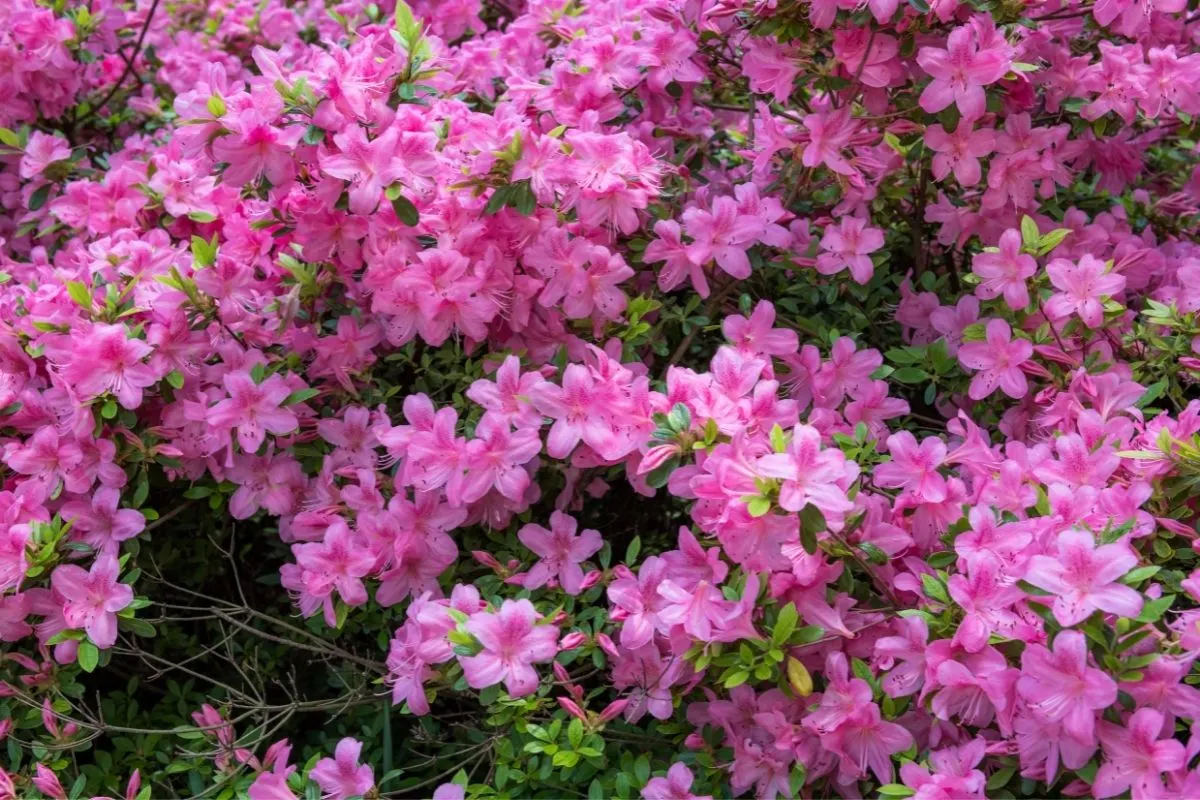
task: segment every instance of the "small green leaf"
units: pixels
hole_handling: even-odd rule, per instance
[[[1021,218],[1020,228],[1022,236],[1023,245],[1027,248],[1036,251],[1041,237],[1036,221],[1027,215]]]
[[[79,665],[83,671],[89,673],[93,672],[98,664],[99,658],[99,651],[96,645],[90,641],[80,641],[77,652],[77,658]]]
[[[922,586],[926,595],[932,599],[947,604],[951,602],[945,586],[939,579],[932,575],[926,573],[921,575]]]
[[[391,201],[393,209],[398,219],[404,224],[410,227],[415,227],[419,222],[419,212],[413,203],[403,195],[399,194]]]
[[[747,511],[752,517],[757,518],[764,516],[771,510],[771,504],[768,498],[759,495],[751,498],[747,501]]]
[[[635,563],[640,552],[642,543],[640,536],[635,536],[628,546],[626,552],[624,562],[626,566],[630,566]]]
[[[42,208],[47,201],[52,184],[44,184],[34,191],[30,198],[29,205],[29,210],[36,211]]]
[[[92,311],[93,301],[90,289],[84,283],[77,281],[68,281],[66,287],[68,294],[74,302],[80,306],[85,311]]]
[[[290,393],[283,401],[282,405],[287,406],[305,402],[319,394],[320,390],[313,388],[307,388]]]
[[[780,612],[772,631],[771,642],[777,645],[782,645],[789,640],[796,627],[799,617],[797,609],[794,603],[789,603],[780,610]]]

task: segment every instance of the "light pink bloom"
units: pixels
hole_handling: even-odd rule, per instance
[[[236,428],[238,441],[243,451],[249,454],[256,453],[263,442],[267,432],[278,435],[290,433],[298,428],[298,420],[294,412],[281,405],[292,391],[280,375],[271,375],[260,384],[256,383],[248,372],[236,371],[225,374],[223,384],[229,396],[208,410],[208,421],[219,429],[230,431]]]
[[[808,425],[799,425],[793,430],[791,443],[787,452],[767,454],[758,459],[756,466],[761,475],[783,481],[779,495],[779,504],[785,510],[799,512],[810,502],[821,510],[828,520],[835,521],[854,507],[841,484],[854,478],[846,473],[849,466],[842,451],[833,448],[822,449],[820,432]]]
[[[978,119],[986,111],[986,97],[983,87],[1000,80],[1009,70],[1012,60],[1003,49],[990,46],[980,49],[975,26],[959,26],[950,33],[945,50],[933,47],[922,47],[916,61],[934,79],[922,92],[919,102],[922,109],[930,113],[938,113],[954,102],[965,119]]]
[[[990,129],[973,130],[974,121],[966,117],[958,123],[954,133],[947,133],[939,123],[926,129],[924,141],[926,146],[937,154],[932,161],[932,168],[935,179],[941,181],[952,171],[961,186],[970,187],[978,184],[981,174],[979,159],[992,153],[995,148],[995,132]]]
[[[946,483],[944,477],[936,470],[945,460],[947,449],[945,443],[937,437],[926,437],[919,445],[911,433],[904,431],[887,437],[887,448],[892,460],[878,466],[873,473],[873,479],[877,485],[889,488],[901,488],[912,493],[917,502],[941,503],[946,498]]]
[[[711,796],[699,796],[692,793],[691,789],[694,779],[692,772],[685,764],[678,762],[669,767],[666,777],[657,777],[650,779],[642,790],[641,797],[645,800],[711,800]]]

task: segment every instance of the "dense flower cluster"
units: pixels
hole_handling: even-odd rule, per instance
[[[0,797],[174,794],[351,798],[391,790],[440,798],[557,795],[566,784],[600,797],[908,797],[1199,795],[1200,601],[1195,495],[1200,483],[1200,166],[1200,21],[1182,1],[511,0],[161,3],[157,0],[10,0],[0,12],[0,653],[0,739],[9,739]],[[140,698],[133,687],[91,717],[85,696],[138,654],[159,673],[225,646],[191,639],[192,654],[141,649],[158,632],[211,619],[247,634],[328,656],[346,698],[279,702],[239,687],[247,669],[216,676],[200,710],[160,732],[128,723]],[[236,598],[242,591],[232,530],[275,560],[243,564],[297,616],[223,604],[225,579],[186,590],[208,613],[185,618],[160,541],[186,556],[200,527],[229,551]],[[298,711],[341,713],[360,704],[385,705],[380,739],[366,722],[291,761],[308,727],[285,728]],[[446,749],[426,763],[393,761],[392,724]],[[116,757],[92,748],[123,733],[157,737]],[[249,669],[278,670],[270,658],[230,649]],[[355,670],[375,681],[350,691]]]

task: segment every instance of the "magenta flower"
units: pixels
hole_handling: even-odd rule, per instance
[[[1008,307],[1014,310],[1022,310],[1028,306],[1030,301],[1026,281],[1037,273],[1037,263],[1031,255],[1022,252],[1022,236],[1018,229],[1008,229],[1000,237],[998,252],[984,252],[975,256],[972,262],[972,272],[982,280],[975,292],[978,297],[985,300],[1003,296]]]
[[[849,780],[865,777],[868,767],[880,783],[891,783],[895,774],[891,756],[907,749],[913,745],[914,741],[911,733],[901,725],[883,720],[878,707],[875,703],[867,703],[854,712],[846,721],[821,740],[823,746],[840,757],[838,764],[840,777]]]
[[[509,694],[514,697],[528,695],[536,689],[539,679],[531,664],[549,661],[557,654],[558,630],[554,625],[538,623],[538,614],[529,600],[504,600],[500,610],[493,613],[481,612],[474,615],[465,623],[467,631],[476,637],[484,649],[480,654],[460,658],[465,678],[471,687],[481,689],[503,682]]]
[[[120,490],[103,487],[97,489],[90,502],[83,499],[69,501],[63,505],[61,512],[65,519],[74,520],[74,530],[82,534],[81,540],[98,550],[107,550],[115,553],[119,543],[137,536],[145,527],[145,516],[135,509],[120,509]]]
[[[1036,643],[1028,643],[1022,655],[1022,674],[1017,683],[1017,690],[1036,712],[1050,721],[1062,723],[1066,732],[1081,742],[1089,742],[1094,746],[1094,725],[1096,712],[1114,704],[1117,699],[1117,684],[1101,670],[1088,666],[1087,638],[1080,632],[1065,629],[1054,639],[1053,652]]]
[[[873,473],[873,481],[880,486],[890,488],[901,488],[912,493],[917,502],[940,503],[946,498],[946,481],[937,469],[945,460],[947,449],[945,443],[937,437],[926,437],[919,445],[911,433],[904,431],[887,437],[887,448],[892,460],[878,466]]]
[[[951,171],[961,186],[966,187],[977,185],[982,175],[979,159],[994,152],[996,141],[995,132],[991,129],[974,130],[974,120],[966,118],[960,120],[954,132],[948,134],[939,123],[926,129],[924,141],[926,146],[937,154],[932,161],[932,171],[936,180],[942,181]]]
[[[1053,613],[1059,624],[1070,626],[1080,623],[1097,609],[1131,619],[1141,613],[1143,599],[1135,589],[1116,582],[1138,564],[1138,557],[1125,543],[1114,543],[1097,547],[1093,534],[1086,530],[1065,530],[1058,535],[1056,557],[1036,555],[1030,561],[1025,580],[1031,584],[1054,594]]]
[[[290,433],[298,428],[298,420],[294,412],[281,405],[292,391],[280,375],[271,375],[260,384],[256,383],[247,371],[228,372],[222,380],[229,397],[219,402],[208,411],[208,420],[214,427],[226,431],[236,430],[239,444],[245,453],[254,454],[263,443],[267,432],[278,435]]]
[[[567,594],[574,595],[580,592],[583,579],[583,572],[580,564],[600,549],[603,543],[599,531],[587,529],[576,535],[577,520],[556,510],[550,517],[551,531],[532,523],[522,527],[517,536],[526,547],[541,557],[524,577],[523,587],[533,590],[542,586],[552,579],[556,579]]]
[[[1164,725],[1163,714],[1151,708],[1141,708],[1130,717],[1124,726],[1104,721],[1099,722],[1098,731],[1106,759],[1097,772],[1092,788],[1094,796],[1101,799],[1124,793],[1131,789],[1134,798],[1155,798],[1167,796],[1162,780],[1162,773],[1184,768],[1186,761],[1186,753],[1183,743],[1171,738],[1160,740]]]
[[[1045,313],[1054,320],[1062,320],[1074,313],[1090,328],[1097,328],[1103,324],[1104,310],[1103,299],[1123,291],[1126,283],[1125,276],[1107,270],[1105,263],[1089,255],[1085,255],[1076,263],[1063,259],[1055,259],[1047,265],[1046,270],[1053,286],[1059,290],[1045,302]]]
[[[978,119],[986,111],[986,97],[983,87],[999,81],[1008,71],[1012,60],[1004,49],[992,46],[981,49],[977,40],[977,29],[972,26],[959,26],[950,33],[945,50],[933,47],[922,47],[916,61],[934,79],[922,92],[919,102],[921,108],[930,113],[938,113],[954,102],[965,119]]]
[[[822,449],[820,433],[813,427],[799,424],[793,431],[791,444],[787,452],[767,454],[758,459],[756,466],[761,475],[782,481],[779,496],[779,506],[788,511],[798,512],[811,503],[821,510],[827,519],[835,522],[854,506],[848,498],[843,483],[847,483],[854,478],[853,464],[847,464],[844,455],[839,449]]]
[[[688,256],[695,264],[705,264],[714,259],[719,267],[734,278],[745,279],[751,276],[751,265],[745,251],[755,242],[762,223],[754,216],[741,213],[736,199],[723,195],[713,201],[711,212],[700,208],[690,208],[683,212],[682,219],[686,232],[694,241],[687,249]]]
[[[868,220],[860,217],[842,216],[839,226],[827,225],[820,244],[823,251],[817,258],[816,269],[821,275],[832,275],[848,268],[855,282],[866,285],[874,274],[874,265],[869,254],[881,249],[884,244],[884,235],[880,229],[868,226]]]
[[[106,392],[115,396],[122,407],[129,409],[138,408],[142,402],[143,390],[157,382],[159,375],[142,361],[153,352],[153,348],[141,339],[129,338],[125,325],[98,324],[70,340],[69,350],[62,351],[71,359],[63,371],[63,377],[73,385],[76,392],[84,399],[94,398]]]
[[[650,779],[643,788],[641,795],[644,800],[711,800],[711,796],[699,796],[692,793],[691,789],[694,779],[692,772],[685,764],[678,762],[669,767],[666,777],[655,777]]]
[[[282,186],[291,181],[295,173],[295,162],[292,149],[304,134],[303,128],[294,125],[277,128],[253,106],[225,118],[224,125],[231,132],[214,140],[212,144],[213,153],[217,160],[228,164],[221,179],[225,183],[239,187],[264,175],[275,186]]]
[[[353,738],[347,737],[340,740],[336,746],[334,758],[324,758],[318,761],[308,774],[322,789],[322,796],[328,800],[344,800],[351,797],[364,795],[374,787],[373,768],[368,764],[358,764],[363,744]]]
[[[133,591],[128,585],[118,582],[119,566],[116,557],[110,553],[100,553],[88,571],[71,564],[60,564],[51,575],[51,586],[63,600],[62,612],[65,622],[70,628],[83,629],[94,644],[103,649],[115,644],[117,632],[117,612],[127,607],[133,600]]]
[[[851,117],[849,105],[841,109],[827,114],[821,113],[808,114],[804,118],[803,124],[809,133],[810,141],[803,152],[802,161],[804,166],[812,168],[823,164],[836,173],[849,176],[859,173],[841,152],[848,147],[858,125]]]
[[[958,359],[963,366],[978,371],[972,379],[968,393],[972,400],[981,400],[991,395],[998,387],[1009,397],[1020,400],[1028,391],[1028,383],[1020,367],[1033,355],[1033,345],[1024,339],[1012,339],[1010,326],[1004,320],[992,319],[986,325],[986,342],[967,342],[958,349]]]

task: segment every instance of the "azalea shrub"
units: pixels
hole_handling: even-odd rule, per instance
[[[1192,0],[103,0],[5,0],[0,18],[0,798],[373,798],[1040,797],[1200,797],[1200,575],[1196,496],[1200,496],[1200,12]]]

